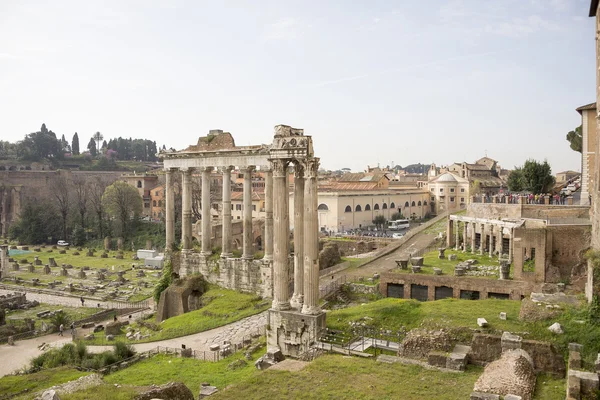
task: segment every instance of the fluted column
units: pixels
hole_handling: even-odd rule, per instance
[[[509,247],[508,252],[509,250],[508,259],[509,257],[509,262],[512,263],[513,259],[514,238],[514,228],[511,228],[510,230]]]
[[[166,239],[165,248],[167,252],[172,250],[175,239],[175,235],[174,228],[175,230],[174,222],[175,206],[173,182],[174,184],[174,171],[171,169],[167,169],[165,172],[165,223]]]
[[[207,167],[202,169],[202,185],[201,202],[202,224],[202,247],[201,254],[205,256],[209,256],[212,254],[211,247],[212,230],[211,217],[211,207],[210,194],[211,186],[210,182],[212,167]]]
[[[305,184],[304,207],[304,303],[302,309],[302,314],[317,314],[321,311],[319,305],[319,270],[318,247],[318,218],[317,209],[318,205],[317,182],[317,173],[319,165],[319,158],[306,160],[305,169]]]
[[[481,224],[480,244],[480,248],[479,251],[480,255],[482,255],[484,254],[485,236],[485,224]]]
[[[295,168],[294,187],[294,292],[291,301],[291,307],[301,309],[303,303],[304,283],[304,204],[305,189],[304,172],[303,166],[297,162],[294,167]]]
[[[232,237],[232,228],[231,205],[231,167],[225,167],[220,169],[223,177],[222,200],[222,248],[221,257],[223,258],[232,257],[231,247]]]
[[[192,228],[191,223],[192,205],[191,207],[192,199],[192,188],[191,175],[192,171],[189,167],[182,170],[182,250],[190,250],[192,242]]]
[[[274,245],[273,282],[274,286],[272,308],[278,310],[286,310],[290,309],[289,296],[289,213],[289,198],[287,182],[287,162],[282,160],[272,160],[273,176],[273,195]]]
[[[496,250],[498,251],[499,257],[502,257],[503,251],[502,247],[503,235],[503,228],[502,226],[498,226],[496,232],[497,237],[496,240]]]
[[[264,250],[264,259],[269,261],[273,259],[273,174],[270,170],[265,172],[265,227]]]
[[[253,259],[252,242],[252,185],[251,176],[253,167],[246,167],[240,170],[243,172],[243,246],[243,253],[242,257],[245,259]]]
[[[471,225],[471,237],[470,235],[471,243],[471,253],[475,254],[476,247],[475,249],[476,243],[476,225],[477,224],[473,223]]]

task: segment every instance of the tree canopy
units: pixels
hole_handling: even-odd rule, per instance
[[[551,168],[546,160],[542,163],[532,159],[526,161],[522,167],[516,167],[510,174],[507,182],[509,190],[516,192],[527,191],[536,194],[546,193],[550,192],[555,182],[555,179],[552,175]]]
[[[142,198],[136,189],[123,181],[118,181],[107,187],[102,196],[102,203],[108,215],[112,217],[115,223],[115,231],[124,237],[126,237],[131,233],[131,229],[133,225],[132,221],[135,222],[142,211]]]
[[[47,158],[60,158],[63,156],[62,147],[62,142],[58,140],[55,133],[48,129],[43,123],[39,131],[28,134],[23,140],[17,143],[17,153],[18,157],[24,160],[37,161]]]
[[[72,140],[72,151],[73,155],[78,155],[80,154],[79,139],[77,132],[74,133]]]
[[[571,149],[578,152],[582,153],[582,125],[579,126],[573,130],[567,133],[566,138],[566,139],[570,144]]]

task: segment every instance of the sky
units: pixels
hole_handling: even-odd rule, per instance
[[[325,169],[350,168],[358,172],[366,167],[434,162],[439,166],[463,161],[472,162],[488,154],[506,168],[522,165],[525,159],[548,160],[554,173],[568,169],[580,171],[580,154],[571,150],[564,136],[582,122],[575,108],[595,101],[595,56],[594,19],[588,17],[589,0],[506,0],[288,1],[284,0],[212,1],[39,1],[1,0],[0,5],[0,140],[18,141],[44,124],[70,141],[76,131],[83,147],[97,130],[107,139],[121,136],[156,140],[158,145],[183,149],[214,128],[231,132],[238,146],[271,142],[275,124],[304,128],[306,135],[312,135],[316,155]]]

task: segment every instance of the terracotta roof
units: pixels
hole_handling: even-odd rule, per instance
[[[379,172],[374,172],[372,173],[346,173],[341,176],[338,182],[378,182],[382,179],[387,177],[385,173]]]
[[[318,188],[327,191],[361,191],[374,190],[379,188],[377,182],[333,182],[325,186],[324,184]]]
[[[264,199],[264,193],[260,193],[253,191],[252,194],[252,200],[254,201],[258,201]],[[231,200],[243,200],[243,192],[232,192],[231,195]]]
[[[595,110],[596,108],[596,102],[588,104],[576,108],[576,112],[577,110],[581,115],[583,110]]]
[[[479,164],[472,164],[466,163],[466,167],[467,169],[476,170],[490,170],[490,168],[485,165]]]

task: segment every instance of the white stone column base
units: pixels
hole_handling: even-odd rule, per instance
[[[319,306],[315,306],[311,307],[305,304],[304,304],[301,312],[302,314],[311,315],[316,315],[322,313],[322,311]]]
[[[282,302],[276,302],[275,299],[272,303],[272,309],[282,311],[290,310],[291,308],[290,303],[286,301]]]
[[[290,303],[291,307],[296,309],[301,310],[304,301],[303,297],[305,297],[303,295],[294,293],[290,301]]]
[[[230,253],[221,253],[220,257],[223,258],[231,258],[233,257],[233,253],[229,252]]]

